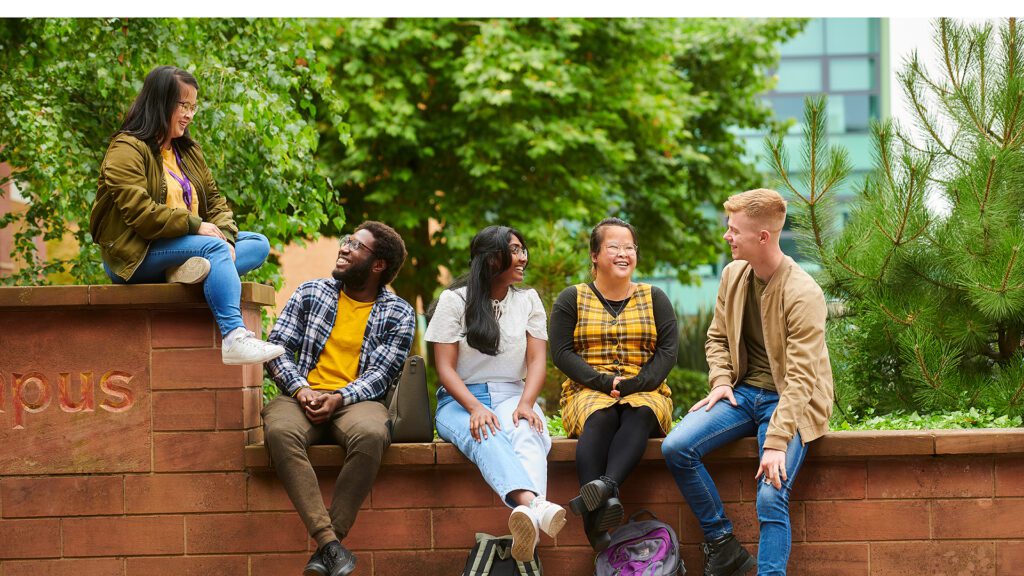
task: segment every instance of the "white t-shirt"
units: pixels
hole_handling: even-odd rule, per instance
[[[425,332],[424,339],[429,342],[448,343],[459,342],[456,372],[466,384],[488,383],[489,392],[503,396],[511,392],[507,384],[512,383],[520,393],[526,373],[526,359],[527,335],[547,341],[546,314],[537,292],[533,289],[520,289],[510,288],[506,296],[498,305],[501,311],[498,322],[501,332],[498,354],[494,356],[487,355],[471,347],[466,340],[465,313],[467,287],[463,287],[453,290],[443,290],[433,316]]]

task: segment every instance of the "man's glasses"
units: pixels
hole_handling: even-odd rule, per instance
[[[198,111],[198,103],[193,104],[186,101],[179,101],[178,104],[179,109],[182,113],[186,113],[190,112],[194,114]]]
[[[375,256],[377,256],[376,252],[368,246],[357,239],[350,235],[345,235],[340,239],[339,244],[340,247],[349,247],[352,251],[357,251],[364,248]]]

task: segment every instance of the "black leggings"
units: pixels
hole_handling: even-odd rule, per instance
[[[576,463],[579,481],[581,486],[602,476],[607,476],[621,485],[641,458],[646,448],[647,441],[658,426],[658,419],[649,407],[634,407],[624,404],[618,403],[610,407],[596,411],[587,418],[577,444]]]

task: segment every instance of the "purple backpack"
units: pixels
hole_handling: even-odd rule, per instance
[[[610,545],[597,556],[595,576],[685,576],[685,568],[679,554],[679,545],[677,537],[671,526],[659,521],[655,515],[646,509],[641,509],[630,516],[629,521],[612,532]],[[644,512],[653,519],[637,521],[636,517]]]

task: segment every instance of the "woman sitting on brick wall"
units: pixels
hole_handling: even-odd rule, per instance
[[[594,281],[565,288],[556,300],[551,313],[551,345],[554,364],[569,377],[562,385],[561,408],[567,436],[578,437],[576,461],[581,493],[569,503],[574,513],[582,515],[588,540],[596,551],[604,550],[610,540],[607,530],[620,524],[624,513],[617,490],[643,455],[649,436],[665,435],[671,427],[672,402],[670,390],[665,381],[676,360],[678,337],[676,315],[666,295],[657,287],[631,282],[638,257],[637,237],[633,226],[617,218],[608,218],[599,223],[591,232],[590,251]]]
[[[553,538],[565,524],[565,509],[546,500],[547,454],[552,444],[543,414],[536,401],[545,379],[547,330],[545,311],[536,291],[513,286],[522,281],[528,258],[526,243],[519,231],[503,226],[490,226],[480,231],[471,241],[471,269],[442,292],[432,311],[424,340],[434,343],[435,361],[440,383],[435,425],[441,438],[452,443],[479,468],[485,480],[509,507],[514,507],[508,522],[513,539],[512,556],[521,561],[532,560],[541,529]]]
[[[197,111],[198,83],[191,73],[171,66],[158,66],[148,74],[120,129],[113,135],[101,165],[98,188],[90,219],[90,233],[101,249],[105,271],[114,283],[204,283],[204,294],[223,337],[222,359],[225,364],[246,364],[264,362],[282,355],[284,348],[261,341],[245,328],[240,309],[241,275],[262,265],[269,253],[269,243],[264,235],[239,231],[226,201],[220,194],[200,148],[190,137],[188,127]]]

